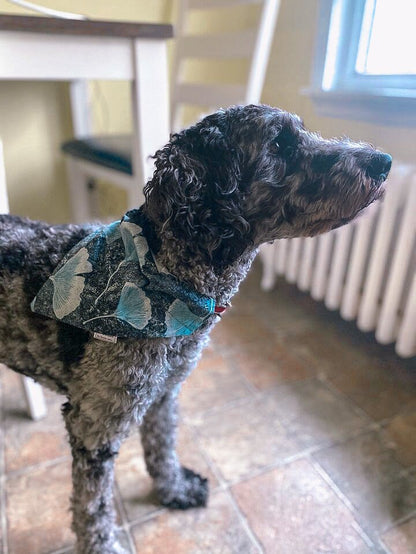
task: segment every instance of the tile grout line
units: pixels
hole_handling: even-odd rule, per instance
[[[200,436],[197,429],[190,425],[185,424],[194,438],[199,452],[206,463],[209,469],[213,473],[219,484],[219,489],[213,493],[223,492],[227,495],[237,514],[239,520],[247,534],[251,542],[256,548],[260,554],[264,554],[264,550],[254,532],[251,528],[246,518],[240,509],[231,491],[231,486],[223,477],[220,471],[215,464],[206,453],[201,444]]]
[[[66,461],[72,461],[71,455],[62,456],[49,460],[45,460],[41,462],[35,464],[29,465],[19,469],[8,472],[8,477],[20,477],[27,474],[40,469],[45,468],[52,467]]]
[[[246,532],[249,538],[252,543],[256,548],[260,554],[264,554],[265,551],[260,541],[251,527],[245,515],[240,508],[234,496],[230,487],[226,491],[227,495],[237,514],[239,520]]]
[[[229,489],[241,483],[244,483],[262,476],[268,473],[285,467],[299,460],[308,459],[310,453],[307,449],[307,451],[303,451],[288,457],[283,460],[272,463],[257,469],[253,470],[239,478],[233,481],[227,482],[225,488]]]
[[[120,527],[125,533],[127,537],[128,543],[130,549],[132,554],[136,554],[136,550],[133,539],[130,532],[130,525],[121,495],[116,478],[114,478],[114,482],[113,486],[114,496],[115,503],[119,510],[121,518],[121,523]]]
[[[46,554],[73,554],[74,552],[74,547],[63,547],[63,548],[56,550],[51,551]]]
[[[359,513],[357,509],[347,496],[345,495],[321,465],[310,456],[309,461],[314,469],[339,499],[352,515],[356,524],[355,530],[361,537],[369,548],[373,548],[377,546],[364,530],[359,522],[358,517]]]
[[[329,380],[325,374],[320,374],[322,375],[317,375],[317,379],[330,391],[335,395],[342,399],[353,409],[356,414],[365,419],[368,420],[369,424],[372,423],[375,425],[379,425],[380,422],[377,421],[369,414],[362,408],[344,392],[337,387]]]
[[[358,437],[379,429],[379,423],[370,420],[366,416],[367,421],[364,426],[344,434],[327,442],[320,443],[313,446],[300,448],[300,451],[281,460],[252,471],[235,481],[226,481],[218,471],[215,465],[208,456],[201,445],[201,439],[198,430],[198,424],[195,424],[185,418],[182,422],[191,432],[197,439],[199,450],[221,485],[226,489],[240,482],[249,480],[257,477],[272,470],[289,464],[300,459],[307,459],[311,456],[322,450],[343,444]],[[239,405],[260,399],[263,396],[267,396],[271,394],[271,390],[265,391],[256,391],[252,398],[248,397],[232,401],[225,406],[198,413],[198,417],[226,412]],[[289,431],[285,423],[281,422],[282,427],[287,431]],[[312,380],[318,379],[313,377]]]
[[[8,546],[7,514],[6,510],[7,508],[6,489],[6,473],[5,450],[5,429],[4,406],[3,400],[4,386],[4,381],[2,377],[4,373],[0,374],[0,450],[0,498],[1,526],[3,546],[3,554],[8,554],[9,551]]]
[[[390,525],[389,525],[380,532],[379,541],[381,545],[385,550],[388,554],[393,554],[389,549],[385,543],[381,535],[404,524],[412,519],[416,517],[416,510],[415,510],[405,516],[404,516],[395,521]]]
[[[195,442],[197,446],[199,453],[207,465],[209,469],[217,480],[219,485],[219,489],[224,490],[229,486],[226,481],[223,477],[220,471],[215,464],[208,455],[203,448],[201,444],[201,439],[200,435],[198,431],[194,426],[184,422],[183,423],[189,431]]]
[[[259,395],[259,391],[255,391],[255,393],[253,394],[231,400],[222,405],[217,406],[196,412],[193,413],[194,419],[195,421],[195,413],[197,418],[206,418],[218,414],[222,413],[226,413],[230,411],[234,408],[246,403],[248,403],[254,399]],[[194,423],[185,413],[181,416],[180,421],[193,428],[198,426],[198,423]]]
[[[362,426],[342,434],[338,438],[334,438],[326,443],[323,442],[307,449],[314,452],[343,444],[363,434],[375,431],[382,431],[386,421],[389,422],[388,418],[381,421],[376,421],[353,401],[344,393],[336,388],[333,384],[324,377],[320,376],[313,376],[313,377],[298,381],[293,382],[288,384],[297,385],[307,381],[316,381],[320,383],[328,389],[335,396],[343,400],[351,407],[355,414],[365,420]],[[280,384],[264,392],[266,396],[270,396],[273,392],[274,389],[278,389],[281,385]],[[285,428],[287,424],[284,421],[279,423]],[[286,383],[282,383],[282,385],[286,385]]]
[[[248,379],[244,373],[240,368],[238,363],[235,360],[234,353],[224,353],[224,357],[230,365],[233,371],[237,373],[239,377],[247,388],[247,390],[251,393],[251,397],[256,395],[260,390]]]
[[[247,520],[236,502],[232,492],[232,487],[244,482],[249,481],[274,470],[284,467],[298,460],[308,460],[316,469],[315,465],[319,466],[318,462],[311,459],[311,455],[320,450],[349,440],[363,433],[369,431],[368,425],[366,430],[360,429],[355,431],[354,433],[342,438],[343,440],[321,446],[310,447],[281,461],[265,466],[260,469],[252,471],[248,474],[230,483],[222,478],[214,463],[209,459],[200,445],[199,436],[197,430],[191,425],[187,425],[191,430],[197,440],[199,449],[201,453],[221,485],[221,489],[229,494],[232,498],[234,507],[237,510],[247,532],[260,552],[264,552],[249,524]],[[352,513],[356,527],[354,527],[357,533],[370,548],[374,548],[374,544],[361,527],[356,518],[356,509],[336,486],[327,474],[323,474],[319,471],[320,475],[332,490],[336,488],[335,493]],[[262,392],[258,391],[259,395]]]
[[[397,527],[406,523],[412,519],[416,518],[416,509],[414,510],[413,510],[409,513],[398,519],[393,521],[388,525],[383,528],[380,533],[385,533]]]
[[[168,512],[168,508],[164,507],[161,504],[160,507],[155,509],[155,511],[143,514],[143,515],[136,518],[128,522],[128,526],[130,530],[132,527],[141,525],[147,522],[157,518],[159,516],[167,512]]]

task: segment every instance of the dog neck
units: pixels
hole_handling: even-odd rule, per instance
[[[176,237],[167,229],[160,228],[146,215],[146,209],[141,209],[144,220],[144,230],[151,249],[157,262],[180,281],[186,283],[200,293],[214,298],[217,305],[226,306],[237,291],[240,283],[245,278],[257,252],[257,248],[251,246],[241,247],[242,252],[239,256],[234,251],[234,258],[220,264],[213,262],[208,264],[206,253],[200,252],[197,240],[194,244],[185,243]]]
[[[193,256],[189,256],[189,249],[172,237],[171,239],[163,241],[157,254],[158,261],[172,274],[179,280],[186,283],[199,292],[215,299],[217,305],[226,306],[238,289],[241,282],[246,276],[258,251],[254,248],[247,248],[241,256],[225,267],[216,267],[205,262],[203,256],[199,256],[197,250]]]

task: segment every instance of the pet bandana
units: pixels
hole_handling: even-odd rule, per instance
[[[126,338],[147,338],[189,335],[201,326],[210,315],[223,312],[224,308],[217,306],[212,298],[199,293],[182,283],[157,264],[143,232],[144,217],[139,210],[131,210],[121,220],[100,228],[80,241],[67,255],[44,284],[31,304],[32,311],[94,333],[99,338],[110,340],[115,337]]]

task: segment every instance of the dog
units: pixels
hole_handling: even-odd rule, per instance
[[[84,254],[74,278],[79,288],[92,272],[91,251],[85,247],[97,240],[106,245],[100,225],[52,225],[7,215],[0,216],[0,361],[13,369],[66,396],[62,410],[73,456],[73,492],[71,503],[78,554],[111,554],[123,552],[115,537],[115,519],[112,498],[113,467],[120,445],[132,425],[140,425],[146,465],[161,503],[169,508],[184,509],[207,505],[208,481],[180,464],[175,452],[176,400],[181,385],[199,359],[210,332],[248,272],[260,244],[282,238],[314,236],[346,224],[382,195],[393,158],[371,146],[346,139],[327,140],[305,129],[300,117],[263,104],[223,108],[182,132],[172,135],[168,144],[155,153],[155,173],[145,187],[145,202],[137,212],[142,223],[142,234],[131,234],[129,241],[145,236],[156,265],[175,282],[213,302],[218,309],[211,309],[189,333],[169,336],[162,324],[161,336],[141,336],[137,322],[134,336],[120,334],[116,339],[103,332],[94,339],[93,329],[66,323],[66,304],[59,304],[60,319],[35,313],[33,301],[46,284],[57,283],[56,270],[66,259],[74,247]],[[106,292],[111,292],[116,277],[106,275]],[[78,306],[81,301],[79,291],[71,296]],[[118,234],[110,244],[124,245]],[[97,315],[92,319],[109,321],[110,316]],[[131,229],[132,215],[122,221]],[[119,262],[117,274],[129,265]],[[129,279],[129,293],[137,286]]]

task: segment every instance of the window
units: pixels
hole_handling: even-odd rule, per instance
[[[309,92],[318,105],[318,110],[326,115],[353,116],[380,121],[380,116],[387,120],[400,124],[416,124],[416,34],[414,29],[416,21],[416,0],[321,0],[321,9],[317,32],[319,37],[312,88]]]
[[[416,20],[416,3],[412,0],[366,0],[360,35],[355,70],[362,75],[416,75],[416,35],[414,31],[414,27]]]

